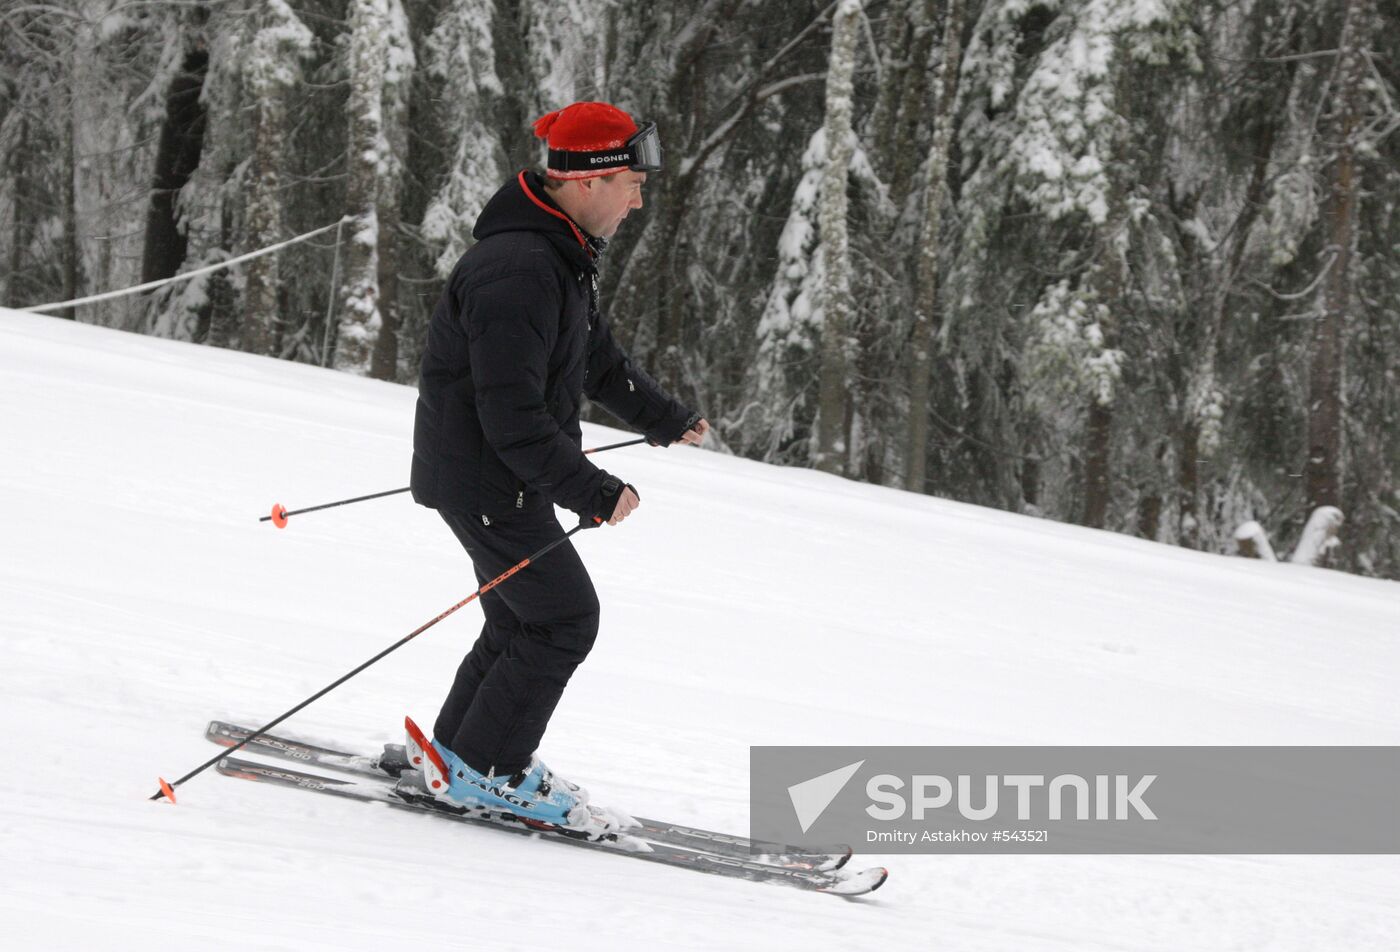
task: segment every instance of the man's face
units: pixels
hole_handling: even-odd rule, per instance
[[[647,177],[646,173],[635,172],[627,170],[617,174],[590,179],[588,208],[584,216],[580,216],[579,223],[594,236],[612,239],[623,221],[632,210],[643,206],[642,189]]]

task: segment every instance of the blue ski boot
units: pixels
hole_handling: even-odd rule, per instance
[[[432,746],[447,768],[447,798],[461,805],[511,813],[523,819],[581,829],[587,825],[589,815],[586,802],[581,800],[537,758],[533,758],[529,767],[508,777],[483,774],[473,769],[444,744],[434,739]]]
[[[510,776],[483,774],[470,767],[446,745],[435,739],[430,742],[410,718],[406,718],[407,752],[411,763],[422,768],[424,785],[435,796],[469,808],[511,814],[527,822],[551,825],[593,833],[600,824],[587,807],[587,791],[555,775],[536,757],[532,757],[529,767]]]

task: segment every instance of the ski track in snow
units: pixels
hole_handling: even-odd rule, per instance
[[[475,588],[467,560],[438,518],[401,495],[297,518],[282,532],[256,520],[276,501],[292,508],[404,486],[410,459],[414,390],[323,370],[0,310],[0,606],[4,774],[0,787],[0,918],[11,949],[363,949],[499,941],[572,949],[751,948],[1106,950],[1392,949],[1400,924],[1400,860],[1392,856],[858,856],[893,869],[885,888],[859,902],[697,875],[418,816],[204,774],[181,789],[179,807],[146,802],[160,773],[171,780],[215,753],[201,733],[212,716],[262,724],[461,599]],[[640,486],[645,503],[633,521],[576,539],[603,597],[603,634],[563,701],[541,752],[552,766],[590,787],[595,800],[647,815],[746,832],[749,744],[1399,744],[1394,693],[1400,668],[1400,585],[1327,572],[1210,555],[693,450],[637,448],[611,452],[597,462]],[[471,605],[287,722],[297,735],[367,748],[394,739],[405,712],[428,724],[481,618]],[[616,430],[586,425],[586,446],[625,438]]]

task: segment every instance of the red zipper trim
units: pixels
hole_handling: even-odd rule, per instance
[[[526,170],[522,170],[518,176],[518,181],[525,194],[533,203],[546,212],[562,220],[568,225],[579,242],[591,259],[592,255],[592,249],[575,223],[565,214],[548,205],[535,195],[528,186],[526,179]]]

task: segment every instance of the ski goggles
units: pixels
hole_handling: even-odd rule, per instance
[[[636,172],[658,172],[663,170],[662,151],[655,123],[647,122],[641,125],[622,147],[589,152],[550,149],[548,153],[547,168],[562,172],[600,172],[606,170],[626,168]]]

